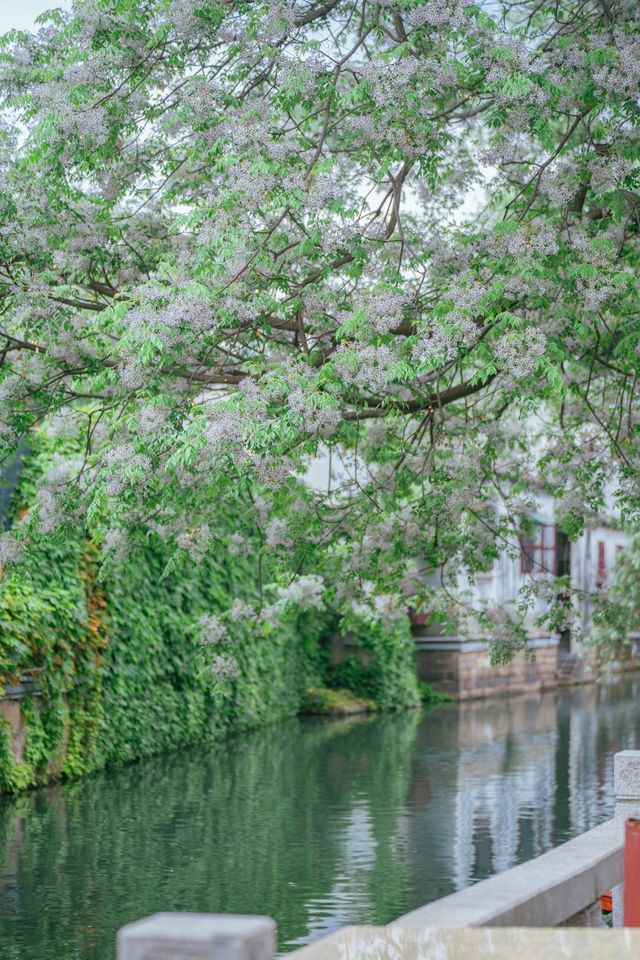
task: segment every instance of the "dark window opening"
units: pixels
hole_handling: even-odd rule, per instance
[[[536,523],[533,532],[522,536],[520,542],[520,567],[522,573],[547,573],[551,575],[556,575],[556,526],[549,524]]]
[[[567,535],[560,529],[556,526],[556,568],[555,572],[557,577],[568,577],[571,572],[571,543]]]
[[[596,584],[597,587],[601,587],[604,583],[606,579],[606,546],[604,541],[597,541],[597,561]]]

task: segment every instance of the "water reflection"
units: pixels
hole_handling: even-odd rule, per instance
[[[421,717],[418,713],[334,722],[296,721],[221,744],[170,755],[0,803],[0,956],[5,960],[113,960],[115,930],[128,921],[161,909],[269,913],[278,920],[281,949],[285,950],[347,923],[383,923],[417,906],[533,856],[605,820],[612,810],[612,755],[616,750],[636,747],[640,739],[639,683],[634,677],[606,687],[591,686],[534,697],[446,706]]]

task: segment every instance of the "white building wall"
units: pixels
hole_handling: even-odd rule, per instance
[[[590,632],[593,609],[592,593],[610,581],[618,554],[628,541],[627,535],[615,526],[615,516],[609,520],[602,519],[599,523],[586,527],[583,535],[570,546],[570,571],[571,583],[580,598],[577,602],[578,614],[583,634]],[[543,572],[522,572],[519,544],[514,544],[515,558],[504,551],[494,563],[492,570],[477,575],[475,582],[463,584],[471,593],[474,604],[507,606],[516,603],[522,588],[533,578],[548,576]],[[532,518],[545,525],[554,526],[557,520],[553,497],[541,492],[536,495]],[[528,627],[532,636],[549,636],[549,631],[535,625],[536,618],[545,612],[545,601],[538,599],[528,614]],[[468,634],[470,638],[478,635],[472,626]]]
[[[609,497],[607,507],[609,519],[586,528],[584,533],[570,548],[571,585],[582,597],[578,603],[578,614],[582,631],[586,635],[591,628],[592,606],[591,594],[598,588],[598,544],[604,544],[605,582],[611,576],[618,551],[626,544],[628,537],[616,527],[614,501]],[[541,574],[522,572],[519,545],[514,542],[515,558],[504,552],[495,560],[492,570],[477,574],[474,583],[463,576],[460,583],[461,588],[470,593],[473,605],[509,606],[517,602],[521,590],[531,578]],[[337,490],[345,483],[352,479],[349,462],[336,455],[330,456],[327,449],[322,449],[320,455],[310,463],[306,480],[312,488],[325,492]],[[534,497],[533,519],[552,527],[557,521],[554,498],[543,491],[536,491]],[[532,637],[549,635],[549,631],[535,625],[536,618],[544,612],[545,604],[539,599],[528,615],[528,625]],[[471,639],[481,633],[478,625],[469,624],[466,633]]]
[[[619,552],[627,543],[628,537],[621,531],[611,526],[601,524],[587,529],[582,537],[573,545],[571,560],[573,586],[584,595],[579,604],[579,614],[583,631],[588,632],[591,623],[592,611],[592,593],[610,582]],[[603,571],[600,567],[600,558],[604,559]]]

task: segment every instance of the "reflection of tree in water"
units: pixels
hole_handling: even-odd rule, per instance
[[[354,870],[344,896],[355,913],[337,922],[391,918],[406,903],[408,866],[397,847],[398,811],[403,809],[409,785],[410,762],[419,714],[412,712],[378,719],[337,722],[295,721],[216,745],[152,759],[81,782],[35,792],[0,806],[5,883],[0,890],[0,943],[3,960],[112,960],[115,930],[124,923],[158,910],[267,913],[278,919],[281,943],[301,939],[328,902],[353,851],[354,825],[364,810],[373,847],[365,871]]]
[[[410,872],[410,865],[403,837],[403,821],[410,789],[411,760],[421,715],[416,711],[378,719],[371,724],[358,724],[350,733],[346,749],[334,752],[333,769],[337,788],[344,790],[348,778],[348,805],[339,825],[340,839],[336,864],[336,879],[330,891],[322,891],[308,902],[308,932],[312,936],[347,923],[381,923],[392,919],[400,913],[407,901]]]

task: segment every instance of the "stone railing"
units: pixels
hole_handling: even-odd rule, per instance
[[[177,913],[159,913],[119,929],[117,940],[117,960],[272,960],[276,951],[276,924],[271,918],[259,916],[224,915]]]
[[[602,927],[600,896],[611,889],[614,893],[614,926],[622,926],[622,897],[624,826],[627,817],[640,817],[640,751],[624,751],[614,756],[615,818],[530,861],[400,917],[386,927],[346,928],[290,955],[291,960],[356,960],[373,956],[401,958],[432,955],[477,960],[492,957],[508,956],[545,957],[560,956],[582,960],[619,960],[640,956],[640,932],[602,930],[568,930],[572,927]],[[158,914],[123,927],[118,934],[118,960],[273,960],[276,949],[276,923],[268,917],[224,915]],[[483,933],[468,928],[497,928],[515,929]],[[525,932],[518,928],[564,928],[552,930]]]
[[[624,821],[610,820],[598,827],[530,861],[406,914],[393,922],[393,926],[450,927],[496,927],[501,926],[554,927],[561,926],[601,926],[600,896],[622,882]]]
[[[518,926],[535,927],[579,926],[600,927],[601,921],[600,896],[613,889],[614,926],[622,926],[622,895],[624,824],[627,817],[640,817],[640,751],[621,751],[614,756],[614,783],[615,805],[614,818],[530,861],[411,912],[394,921],[392,926],[443,927],[453,928]]]
[[[293,953],[284,955],[285,960],[520,960],[637,960],[640,955],[640,930],[603,930],[559,928],[506,928],[446,929],[368,926],[345,928]],[[119,944],[118,960],[273,960],[273,928],[259,932],[255,922],[269,919],[256,917],[233,917],[239,924],[252,923],[255,933],[246,937],[240,925],[235,933],[221,934],[219,927],[231,919],[226,916],[178,914],[160,914],[123,929]]]

